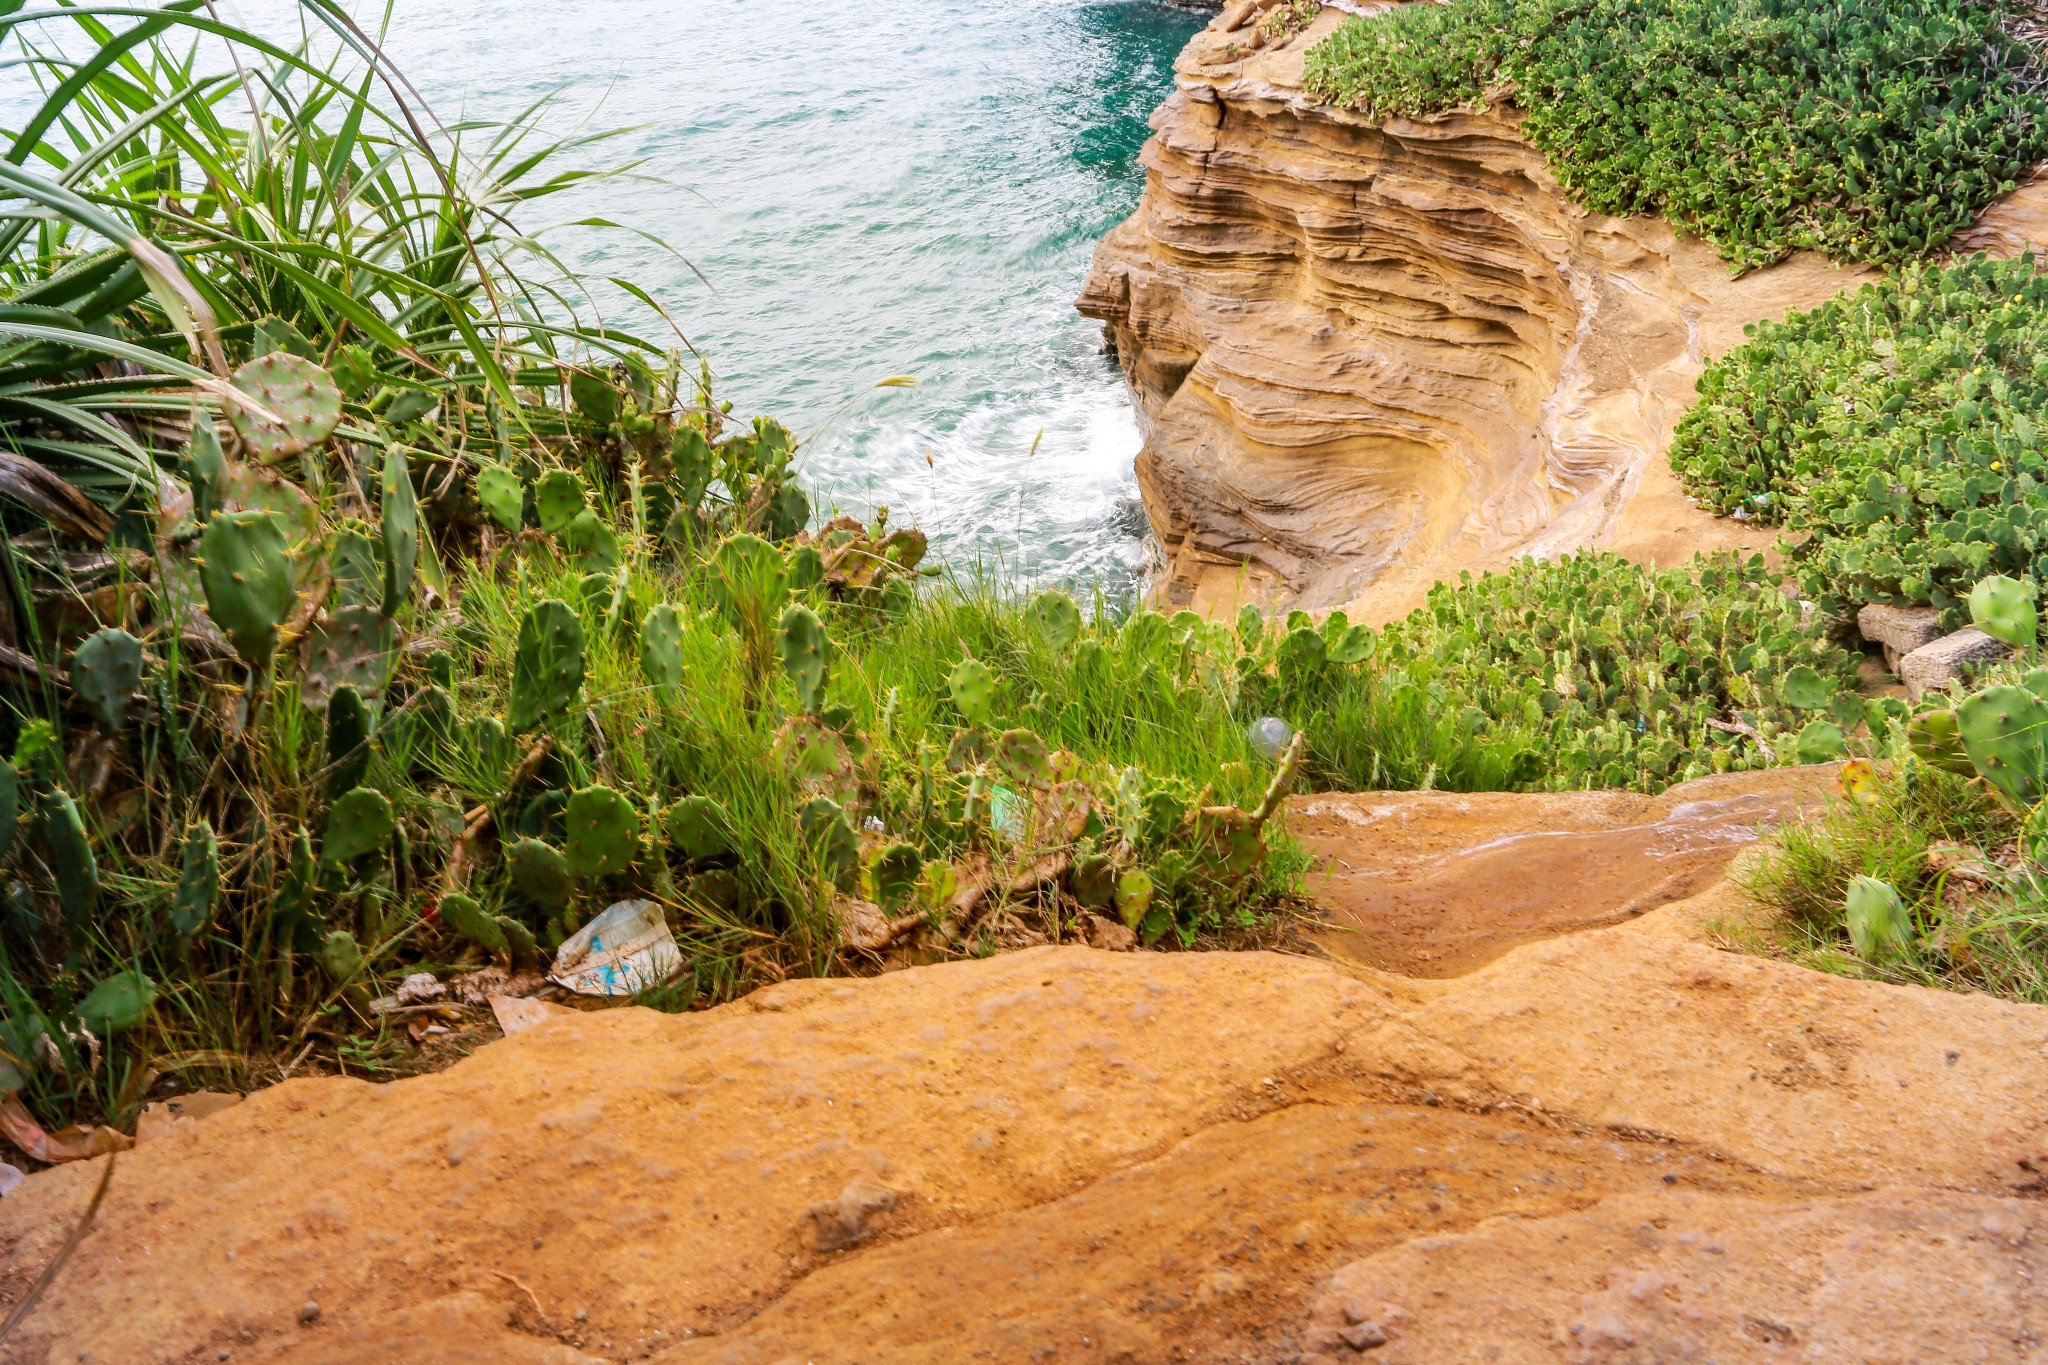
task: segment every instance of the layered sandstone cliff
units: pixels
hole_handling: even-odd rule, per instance
[[[1313,102],[1301,89],[1304,53],[1345,17],[1333,6],[1308,30],[1258,51],[1235,6],[1192,41],[1178,63],[1179,91],[1156,113],[1140,210],[1103,241],[1078,307],[1104,323],[1148,426],[1138,477],[1168,563],[1167,600],[1222,609],[1245,577],[1273,579],[1285,599],[1381,620],[1409,609],[1436,579],[1520,556],[1598,545],[1669,564],[1709,547],[1769,543],[1770,534],[1702,514],[1680,493],[1661,456],[1707,359],[1740,342],[1744,323],[1813,305],[1869,275],[1808,254],[1735,280],[1713,250],[1652,217],[1618,220],[1574,207],[1519,132],[1513,108],[1375,125]],[[1988,225],[1980,244],[2009,251],[2045,238],[2040,188]]]

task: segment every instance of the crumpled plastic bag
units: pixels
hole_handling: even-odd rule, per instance
[[[614,903],[564,943],[558,952],[549,978],[577,994],[601,996],[628,996],[662,983],[682,970],[682,956],[658,903],[647,900],[631,900]]]

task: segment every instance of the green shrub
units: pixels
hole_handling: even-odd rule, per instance
[[[1959,626],[1970,587],[1990,573],[2032,578],[2034,561],[2048,535],[2048,456],[2041,439],[2048,422],[2048,282],[2027,259],[1995,263],[1978,257],[1949,267],[1909,268],[1896,278],[1752,331],[1752,341],[1713,364],[1699,380],[1700,401],[1681,422],[1671,448],[1671,464],[1687,488],[1713,509],[1811,534],[1791,549],[1805,593],[1837,613],[1868,603],[1937,605]]]
[[[1617,214],[1660,212],[1714,243],[1731,262],[1752,267],[1804,248],[1851,260],[1901,261],[1937,248],[2048,151],[2048,105],[2032,90],[2031,53],[2000,30],[2001,6],[1958,0],[1826,0],[1454,0],[1349,21],[1307,56],[1307,86],[1317,97],[1376,118],[1440,114],[1507,91],[1528,116],[1523,129],[1564,185],[1595,211]]]
[[[1347,670],[1329,666],[1315,686],[1280,695],[1289,717],[1311,734],[1313,772],[1327,785],[1349,788],[1429,786],[1464,789],[1625,787],[1648,792],[1710,772],[1756,768],[1798,760],[1795,736],[1824,716],[1846,731],[1863,721],[1863,703],[1851,694],[1856,658],[1824,640],[1758,557],[1700,559],[1687,570],[1654,571],[1607,553],[1582,553],[1437,585],[1423,608],[1389,627],[1366,662]]]

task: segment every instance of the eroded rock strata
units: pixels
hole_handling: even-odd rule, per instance
[[[1678,563],[1700,549],[1770,542],[1770,534],[1703,514],[1683,497],[1661,456],[1707,359],[1740,342],[1745,323],[1815,304],[1868,276],[1807,254],[1735,280],[1713,250],[1655,218],[1615,219],[1576,209],[1519,133],[1513,108],[1375,125],[1314,103],[1302,91],[1303,54],[1345,16],[1329,7],[1306,32],[1248,55],[1228,10],[1179,59],[1180,90],[1155,115],[1142,207],[1103,241],[1078,307],[1104,322],[1148,426],[1138,477],[1169,565],[1165,593],[1173,605],[1227,606],[1244,563],[1277,580],[1283,596],[1315,608],[1349,603],[1354,616],[1381,620],[1409,609],[1438,578],[1530,554],[1601,545],[1656,562]],[[1971,245],[2012,252],[2039,236],[2045,190],[2035,186],[1994,211]]]

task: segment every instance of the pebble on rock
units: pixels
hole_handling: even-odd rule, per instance
[[[317,1302],[309,1300],[303,1304],[298,1313],[298,1322],[302,1325],[309,1326],[318,1322],[321,1314],[321,1309]]]
[[[1356,1323],[1341,1330],[1338,1335],[1342,1341],[1354,1351],[1364,1352],[1387,1344],[1388,1338],[1376,1322],[1368,1320]]]

